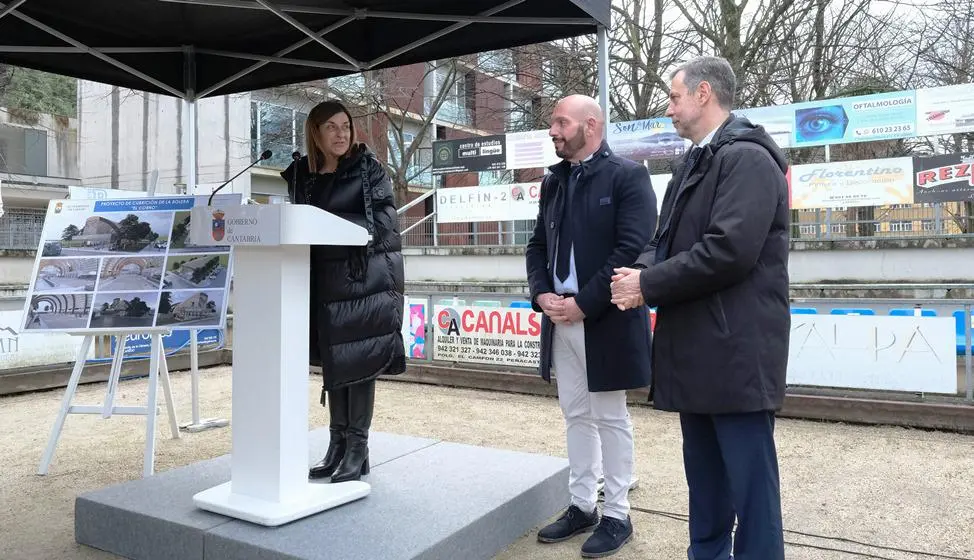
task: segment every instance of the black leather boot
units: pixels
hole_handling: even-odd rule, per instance
[[[375,391],[375,381],[349,386],[349,423],[346,437],[347,439],[345,455],[331,478],[333,483],[357,480],[363,475],[369,474],[369,463],[368,434],[373,415]]]
[[[337,390],[327,391],[327,404],[330,416],[329,428],[330,432],[330,442],[324,458],[313,466],[309,471],[309,478],[314,479],[326,478],[332,476],[346,452],[346,434],[349,423],[349,395],[348,388],[342,388]]]

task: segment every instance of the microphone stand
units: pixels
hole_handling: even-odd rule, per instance
[[[214,195],[238,177],[260,162],[271,158],[274,153],[270,150],[265,150],[260,156],[260,157],[241,171],[231,178],[212,191],[207,203],[207,206],[211,206]]]
[[[294,168],[292,173],[291,182],[291,197],[293,203],[297,203],[297,183],[296,179],[298,171],[298,163],[301,159],[301,155],[299,151],[296,151],[292,153],[293,164]]]

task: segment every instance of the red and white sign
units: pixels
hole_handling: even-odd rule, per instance
[[[541,314],[526,308],[513,308],[466,306],[438,306],[434,306],[434,345],[433,356],[434,360],[502,365],[532,368],[538,366],[540,355]]]

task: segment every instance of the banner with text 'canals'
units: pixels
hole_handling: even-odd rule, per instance
[[[537,367],[540,355],[541,314],[525,308],[509,308],[454,305],[436,305],[434,309],[434,340],[433,359],[445,361],[501,365],[530,368]]]

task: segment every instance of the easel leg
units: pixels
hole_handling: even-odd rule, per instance
[[[94,336],[86,335],[83,340],[61,404],[61,407],[53,427],[38,470],[38,475],[46,475],[55,450],[58,439],[71,406],[71,403],[81,376]]]
[[[191,373],[192,423],[182,426],[185,431],[193,433],[202,431],[207,429],[227,426],[230,422],[225,419],[200,419],[199,404],[199,384],[198,349],[198,329],[190,329],[191,367]]]
[[[167,361],[164,344],[160,335],[159,343],[160,380],[162,384],[168,412],[170,427],[173,439],[178,439],[181,437],[174,405]]]
[[[102,418],[107,419],[111,417],[114,405],[114,398],[116,393],[122,367],[127,339],[126,335],[123,333],[116,336],[117,340],[115,353],[113,359],[106,391],[105,400],[103,406]]]
[[[192,425],[200,425],[199,406],[199,379],[198,356],[198,329],[192,329],[189,332],[190,340],[191,380],[192,418]]]
[[[156,393],[157,389],[159,366],[159,350],[162,344],[161,335],[157,334],[152,334],[150,357],[148,393],[146,411],[146,439],[144,457],[143,476],[147,477],[152,475],[154,471],[154,451],[157,397]]]

